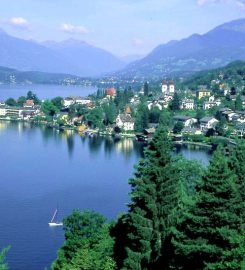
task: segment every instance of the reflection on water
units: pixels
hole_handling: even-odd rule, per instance
[[[139,158],[143,156],[144,145],[132,139],[128,138],[123,138],[119,140],[114,138],[110,136],[94,136],[92,137],[84,136],[72,130],[66,130],[62,131],[42,125],[37,125],[32,123],[24,122],[20,122],[0,121],[0,132],[4,132],[4,130],[9,129],[14,129],[18,131],[17,133],[20,137],[24,135],[26,136],[30,135],[31,140],[31,134],[36,132],[40,132],[45,146],[47,146],[49,142],[54,142],[58,143],[66,140],[68,153],[71,159],[75,148],[76,139],[75,141],[75,137],[81,137],[82,144],[87,143],[91,155],[95,155],[103,149],[105,154],[105,157],[110,158],[112,153],[117,152],[124,155],[125,159],[129,158],[132,154],[136,154]]]
[[[5,129],[17,129],[19,136],[26,135],[24,136],[29,136],[31,141],[32,134],[39,131],[41,134],[45,145],[48,145],[49,141],[53,143],[54,141],[58,144],[62,142],[62,141],[66,141],[67,145],[67,150],[70,158],[72,158],[75,147],[76,142],[75,137],[81,137],[80,142],[83,144],[87,144],[91,155],[95,155],[103,149],[105,158],[110,158],[113,153],[113,156],[115,152],[122,154],[125,158],[125,159],[129,158],[132,154],[136,154],[137,158],[143,157],[143,153],[145,145],[134,140],[129,138],[116,139],[110,136],[96,136],[90,137],[79,134],[72,130],[67,130],[61,131],[51,128],[44,126],[38,126],[32,123],[23,122],[18,122],[0,121],[0,133],[4,132]],[[204,147],[191,145],[185,146],[175,146],[175,152],[184,156],[188,159],[195,159],[201,162],[205,166],[208,164],[211,153],[212,155],[212,151]]]

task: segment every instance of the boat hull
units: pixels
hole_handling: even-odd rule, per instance
[[[59,222],[61,223],[51,222],[47,224],[51,227],[62,226],[63,226],[63,223]]]

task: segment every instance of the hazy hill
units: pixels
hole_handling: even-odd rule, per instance
[[[125,66],[124,62],[119,59],[112,54],[102,49],[92,46],[85,42],[73,39],[69,39],[61,42],[46,42],[42,44],[56,53],[63,56],[63,57],[71,62],[73,66],[77,68],[83,76],[92,76],[114,71],[119,69]]]
[[[43,72],[31,71],[19,71],[14,69],[3,67],[0,66],[0,82],[3,83],[9,84],[10,83],[18,83],[25,84],[23,83],[44,84],[65,84],[74,83],[72,84],[78,83],[81,79],[80,77],[72,75],[66,74],[47,73]]]
[[[144,58],[128,65],[125,69],[120,72],[120,74],[129,77],[137,75],[140,76],[167,76],[175,74],[186,74],[202,70],[216,68],[227,64],[235,60],[245,60],[245,19],[242,19],[234,21],[219,26],[203,35],[195,34],[185,39],[178,41],[172,41],[166,44],[160,45],[154,49],[151,53]]]
[[[13,37],[2,30],[0,32],[0,66],[8,67],[24,71],[37,71],[57,73],[62,73],[75,74],[79,76],[94,76],[109,72],[115,71],[123,67],[124,63],[116,57],[104,50],[95,47],[83,42],[73,40],[69,40],[61,43],[51,42],[44,44],[39,44],[33,41],[24,40],[19,38]]]

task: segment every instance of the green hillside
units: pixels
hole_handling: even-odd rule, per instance
[[[183,85],[189,88],[194,90],[195,88],[196,90],[199,85],[205,85],[209,87],[211,87],[212,81],[214,81],[220,84],[225,84],[230,87],[234,87],[238,88],[243,89],[245,88],[245,61],[235,61],[222,68],[221,68],[199,72],[183,81]]]

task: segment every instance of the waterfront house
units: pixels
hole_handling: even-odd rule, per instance
[[[202,134],[201,130],[197,128],[191,127],[184,127],[181,132],[182,134],[193,135],[198,135]]]
[[[179,116],[174,116],[174,120],[175,122],[179,122],[183,123],[184,127],[188,127],[192,126],[198,122],[197,119],[190,116],[177,115]]]
[[[207,131],[208,129],[215,128],[215,127],[219,121],[216,118],[212,117],[205,117],[201,119],[200,120],[200,129],[203,131]]]
[[[113,87],[108,88],[106,90],[106,94],[107,98],[114,98],[115,97],[117,92],[115,88]]]
[[[73,99],[76,104],[84,105],[88,105],[87,104],[91,103],[91,99],[90,98],[80,97],[74,97]]]
[[[64,107],[68,108],[69,107],[75,103],[74,99],[70,97],[68,97],[64,99]]]
[[[33,100],[29,99],[30,100],[26,100],[26,101],[23,105],[24,108],[33,108],[34,106],[35,105]]]
[[[130,116],[132,115],[128,114],[122,113],[124,114],[119,114],[116,119],[116,126],[117,126],[121,129],[125,130],[126,131],[133,131],[134,129],[134,119]]]
[[[0,116],[6,116],[6,106],[0,106]]]

